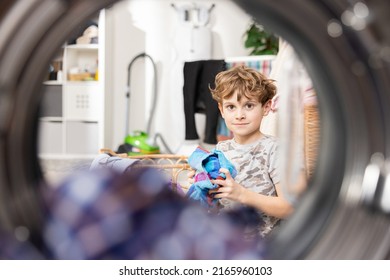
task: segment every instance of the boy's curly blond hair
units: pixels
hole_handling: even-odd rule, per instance
[[[215,79],[215,89],[210,88],[213,99],[222,104],[223,99],[230,98],[236,92],[238,101],[244,96],[249,99],[256,99],[263,105],[265,104],[275,96],[277,89],[272,79],[268,79],[265,75],[252,68],[243,65],[239,65],[225,71],[218,73]]]

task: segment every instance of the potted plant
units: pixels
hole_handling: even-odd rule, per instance
[[[275,55],[278,53],[279,45],[279,41],[278,37],[274,34],[265,30],[262,26],[258,24],[253,20],[250,24],[248,29],[244,32],[244,45],[246,49],[251,49],[250,55]]]

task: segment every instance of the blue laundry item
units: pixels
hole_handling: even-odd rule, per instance
[[[210,180],[219,179],[227,179],[224,173],[219,172],[220,168],[224,168],[228,170],[233,178],[237,175],[237,171],[233,164],[226,158],[222,151],[214,149],[210,152],[199,147],[189,156],[188,162],[192,168],[196,169],[195,182],[190,187],[187,193],[187,197],[192,200],[199,201],[202,206],[209,208],[214,207],[217,201],[209,194],[209,190],[217,188],[218,184],[212,184]]]

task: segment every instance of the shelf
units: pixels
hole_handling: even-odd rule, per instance
[[[62,50],[62,80],[48,80],[43,82],[43,98],[39,121],[40,128],[39,149],[40,156],[69,157],[95,155],[103,145],[104,141],[104,120],[103,116],[104,108],[104,43],[102,39],[99,44],[74,44],[64,46]],[[82,80],[88,75],[82,75],[89,72],[93,79],[96,70],[99,74],[99,80],[87,79],[89,80]],[[104,23],[104,12],[100,18]],[[99,31],[104,32],[104,27]],[[100,38],[104,37],[102,32]]]
[[[43,84],[46,85],[56,85],[60,86],[64,84],[63,83],[62,81],[52,80],[46,80],[48,81],[44,81]]]
[[[51,122],[63,122],[63,117],[40,117],[40,121]]]
[[[65,119],[67,120],[65,121],[69,122],[73,122],[88,123],[99,123],[100,121],[99,119],[95,118],[79,118],[69,117]]]
[[[99,45],[97,44],[72,44],[74,45],[69,45],[65,47],[68,49],[96,49],[96,51],[99,47]]]
[[[66,81],[66,85],[77,86],[81,86],[83,85],[92,86],[96,85],[100,82],[98,81],[68,81],[70,80]]]

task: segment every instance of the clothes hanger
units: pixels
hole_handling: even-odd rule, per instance
[[[185,5],[177,6],[173,3],[171,3],[171,5],[176,11],[179,17],[180,22],[192,23],[193,27],[205,26],[209,23],[210,17],[211,12],[215,6],[215,4],[213,4],[209,7],[201,6],[195,3],[192,3],[192,6],[188,5]]]

